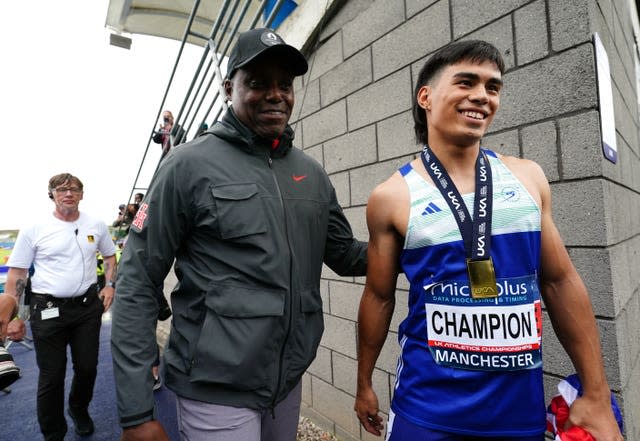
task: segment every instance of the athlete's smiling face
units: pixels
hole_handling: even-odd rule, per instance
[[[225,80],[225,89],[227,96],[232,102],[232,106],[239,120],[256,134],[267,139],[274,139],[282,134],[288,123],[294,103],[293,80],[295,75],[286,67],[287,61],[276,57],[257,61],[236,71],[232,79]]]
[[[461,146],[476,145],[487,130],[493,119],[499,107],[502,84],[501,73],[497,66],[492,62],[487,61],[479,63],[468,61],[462,61],[455,64],[447,66],[431,80],[429,85],[424,86],[419,90],[417,99],[420,106],[424,108],[427,114],[428,135],[429,143],[445,143]]]

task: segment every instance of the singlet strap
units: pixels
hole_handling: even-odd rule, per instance
[[[410,163],[407,163],[399,169],[399,171],[402,176],[406,176],[412,169],[412,167]]]

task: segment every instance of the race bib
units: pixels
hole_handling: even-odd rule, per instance
[[[542,363],[540,346],[541,338],[541,306],[537,284],[533,275],[522,278],[498,280],[498,298],[478,300],[471,297],[469,287],[459,282],[445,282],[425,286],[427,303],[425,305],[428,346],[433,358],[437,364],[463,369],[494,371],[530,369],[540,367]]]

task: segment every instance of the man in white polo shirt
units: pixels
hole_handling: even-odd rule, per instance
[[[97,369],[99,338],[102,313],[108,310],[113,300],[116,275],[115,247],[105,224],[79,211],[79,204],[83,197],[83,183],[77,178],[67,172],[52,177],[49,182],[48,195],[55,205],[52,215],[21,229],[7,265],[9,269],[4,293],[13,296],[18,304],[27,284],[28,270],[33,263],[35,271],[31,279],[30,319],[39,370],[37,405],[38,420],[45,441],[62,441],[68,429],[64,414],[64,386],[68,345],[71,349],[74,372],[69,399],[69,414],[74,422],[76,434],[87,435],[93,432],[94,426],[87,409],[92,398]],[[106,286],[98,293],[95,265],[97,250],[104,256]],[[9,320],[6,308],[0,311],[0,323]]]

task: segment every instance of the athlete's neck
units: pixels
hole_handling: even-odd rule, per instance
[[[468,175],[474,176],[475,172],[475,165],[481,144],[478,142],[472,145],[459,146],[430,140],[428,146],[434,153],[452,178],[459,174],[463,176]]]

